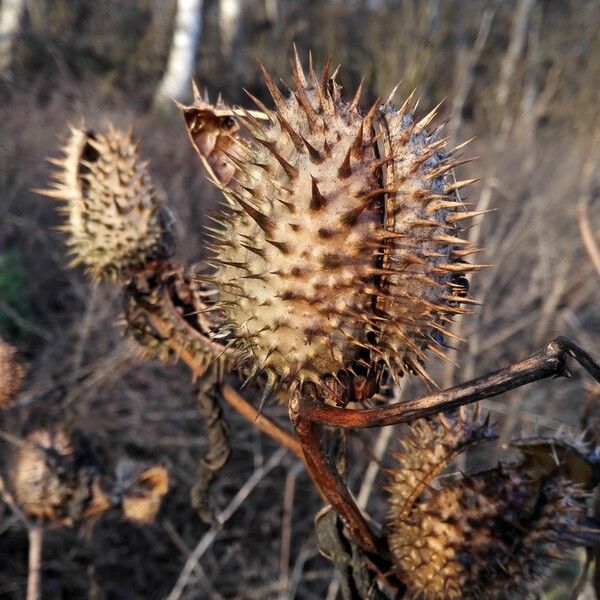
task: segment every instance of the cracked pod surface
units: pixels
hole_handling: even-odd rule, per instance
[[[151,180],[146,163],[142,161],[129,133],[121,132],[110,125],[105,132],[95,133],[82,126],[70,128],[70,134],[62,149],[63,157],[49,160],[56,166],[52,188],[37,192],[64,202],[65,206],[61,210],[67,215],[67,223],[61,227],[69,236],[68,242],[73,258],[70,266],[83,264],[94,278],[113,280],[121,276],[128,276],[153,261],[167,259],[172,253],[173,241],[171,231],[172,217],[163,204]]]
[[[417,122],[408,101],[397,111],[389,101],[364,112],[359,106],[360,88],[349,102],[326,67],[318,80],[311,67],[307,76],[296,59],[293,66],[294,90],[284,97],[265,71],[264,78],[275,105],[272,111],[255,98],[259,112],[231,109],[221,102],[213,105],[196,94],[194,105],[182,108],[191,140],[214,182],[225,193],[224,207],[215,218],[219,225],[210,231],[214,239],[213,273],[206,277],[220,291],[217,307],[224,313],[220,334],[238,347],[241,358],[250,360],[256,373],[267,372],[267,393],[281,384],[312,383],[331,392],[340,401],[343,391],[386,367],[395,378],[408,371],[431,381],[422,364],[428,349],[443,355],[442,335],[447,335],[447,323],[468,301],[463,273],[480,267],[465,263],[462,258],[476,249],[454,235],[458,222],[475,215],[466,211],[455,191],[467,183],[450,181],[448,174],[455,165],[436,131],[427,130],[436,110]]]

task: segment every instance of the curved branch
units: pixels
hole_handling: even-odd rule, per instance
[[[305,405],[303,414],[304,418],[329,426],[354,429],[361,428],[379,427],[413,421],[420,418],[495,396],[532,382],[555,376],[569,376],[565,360],[569,356],[573,358],[595,379],[600,383],[600,365],[584,350],[565,337],[557,337],[547,347],[510,366],[446,390],[414,400],[395,404],[382,408],[363,410],[352,410],[316,404]]]

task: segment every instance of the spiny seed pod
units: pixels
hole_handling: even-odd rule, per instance
[[[34,430],[25,439],[24,443],[15,449],[9,465],[9,476],[15,499],[24,512],[31,517],[44,519],[54,524],[70,523],[76,520],[101,513],[110,506],[110,502],[99,486],[99,474],[94,460],[86,446],[76,442],[61,429],[55,430],[42,428]]]
[[[395,514],[409,514],[413,504],[423,491],[427,490],[433,480],[442,473],[457,456],[469,448],[497,437],[489,422],[489,417],[482,418],[478,409],[468,412],[462,409],[456,418],[440,415],[433,420],[421,419],[411,424],[409,434],[400,441],[402,450],[394,455],[396,465],[392,472],[393,479],[389,489]]]
[[[24,369],[18,361],[16,357],[16,349],[10,345],[0,341],[0,408],[6,407],[11,403],[21,386],[25,373]]]
[[[392,513],[392,532],[389,539],[394,560],[414,596],[431,600],[471,598],[484,599],[506,598],[511,593],[524,598],[527,586],[541,574],[550,561],[561,557],[561,551],[572,543],[565,534],[577,529],[577,521],[585,517],[585,504],[580,500],[581,491],[558,478],[545,482],[532,479],[519,468],[498,467],[431,493],[430,497],[415,504],[410,514],[402,516]]]
[[[402,442],[403,450],[396,455],[397,464],[390,472],[389,546],[399,575],[409,589],[409,596],[433,600],[468,598],[489,599],[524,596],[526,588],[541,575],[550,561],[561,557],[561,552],[575,543],[584,543],[580,524],[586,516],[586,495],[577,477],[577,486],[563,476],[579,474],[581,469],[572,469],[573,457],[565,450],[556,460],[566,460],[564,468],[531,459],[531,452],[540,453],[541,442],[526,441],[518,448],[527,455],[523,463],[499,467],[441,486],[434,481],[458,454],[474,444],[491,440],[494,436],[487,422],[474,413],[471,417],[460,416],[451,420],[442,416],[430,421],[419,420],[411,426],[411,436]]]
[[[267,372],[267,393],[281,384],[311,382],[317,389],[330,390],[335,382],[346,387],[386,366],[394,377],[413,371],[430,382],[422,363],[428,349],[443,356],[443,338],[453,314],[466,312],[459,304],[469,302],[465,273],[482,267],[464,262],[464,257],[477,250],[456,235],[459,222],[476,215],[466,211],[456,192],[467,183],[452,180],[453,152],[446,151],[438,130],[427,129],[437,110],[417,121],[407,102],[399,109],[377,102],[365,113],[359,107],[360,88],[350,102],[343,99],[338,85],[326,66],[319,81],[311,68],[306,76],[296,56],[293,66],[294,90],[285,98],[264,70],[263,75],[276,107],[272,111],[254,98],[260,112],[227,109],[223,104],[212,106],[197,95],[192,106],[182,108],[192,142],[227,202],[219,217],[221,227],[210,231],[215,239],[214,273],[206,278],[220,291],[218,306],[225,316],[220,333],[233,341],[258,372]],[[239,137],[242,125],[247,131],[246,139]]]
[[[149,263],[171,257],[173,242],[171,233],[172,217],[161,201],[148,172],[147,164],[141,160],[129,133],[123,133],[110,125],[106,132],[96,134],[82,127],[70,127],[70,136],[62,148],[63,158],[49,160],[58,167],[52,187],[38,192],[67,203],[62,210],[67,216],[67,224],[61,228],[69,234],[68,244],[74,257],[70,266],[84,264],[94,278],[112,280],[143,268]]]

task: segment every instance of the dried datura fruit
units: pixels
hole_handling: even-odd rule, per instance
[[[264,78],[275,105],[272,110],[253,97],[259,111],[252,112],[209,103],[197,95],[192,106],[181,107],[191,140],[213,180],[226,197],[217,228],[213,229],[214,271],[207,278],[220,292],[217,307],[224,314],[219,333],[238,347],[240,357],[251,362],[255,373],[267,373],[267,393],[284,384],[309,384],[319,391],[348,388],[386,368],[396,378],[409,371],[431,381],[422,363],[428,351],[444,355],[444,338],[453,315],[466,312],[461,305],[471,303],[464,274],[483,267],[465,262],[465,257],[478,250],[458,235],[460,223],[476,215],[466,210],[456,191],[470,182],[453,180],[454,152],[446,149],[437,129],[428,128],[437,110],[418,120],[408,102],[397,110],[389,100],[364,111],[359,106],[360,88],[348,102],[326,66],[319,79],[311,67],[306,75],[296,57],[293,67],[294,90],[283,96],[265,71]]]
[[[528,589],[543,573],[551,561],[563,558],[563,552],[578,544],[585,545],[585,536],[593,532],[585,524],[587,495],[578,477],[585,459],[573,446],[561,445],[551,465],[547,460],[548,440],[526,440],[518,447],[524,454],[523,462],[512,465],[503,465],[444,485],[436,478],[455,456],[469,446],[493,438],[486,421],[460,418],[449,422],[442,417],[425,423],[421,421],[411,426],[413,435],[397,455],[397,465],[390,472],[389,546],[399,575],[409,589],[409,597],[431,599],[502,599],[508,597],[525,597]],[[421,459],[432,454],[432,459]]]
[[[49,160],[57,167],[52,187],[38,192],[64,202],[62,210],[67,215],[67,222],[62,228],[69,236],[68,244],[74,257],[70,265],[84,264],[94,278],[113,280],[144,268],[147,264],[169,258],[173,253],[172,217],[163,204],[151,180],[146,163],[142,161],[129,133],[121,132],[110,125],[104,133],[95,133],[82,126],[71,127],[69,136],[62,149],[63,157]]]
[[[10,405],[21,386],[25,373],[24,369],[17,359],[17,352],[15,348],[8,344],[0,341],[0,409]]]
[[[77,520],[99,514],[110,507],[109,499],[99,486],[99,470],[88,448],[76,442],[62,429],[39,428],[33,431],[25,439],[23,445],[16,447],[9,465],[9,476],[15,499],[24,512],[31,517],[44,519],[54,524],[72,523]]]

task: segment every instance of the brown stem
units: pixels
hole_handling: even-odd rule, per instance
[[[352,536],[361,547],[370,552],[377,554],[382,552],[381,544],[376,536],[372,531],[351,496],[347,487],[324,448],[325,442],[323,428],[320,424],[305,418],[305,411],[307,406],[311,405],[311,400],[305,397],[299,392],[295,392],[290,399],[290,416],[303,449],[306,462],[307,469],[312,479],[325,496],[327,500],[340,516],[349,530]]]
[[[400,403],[381,408],[364,410],[351,410],[324,405],[310,404],[304,408],[303,417],[328,426],[354,429],[386,426],[414,420],[498,395],[529,383],[554,376],[569,376],[566,361],[567,356],[572,356],[595,379],[600,383],[600,366],[588,353],[566,338],[558,336],[547,347],[510,366],[449,389],[414,400]]]
[[[32,524],[28,531],[29,535],[28,573],[26,600],[40,600],[41,596],[41,568],[43,540],[43,524],[37,522]]]

